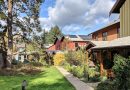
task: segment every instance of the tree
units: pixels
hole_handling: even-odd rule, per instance
[[[35,31],[41,31],[40,23],[38,19],[39,17],[39,10],[40,6],[43,1],[44,0],[0,0],[0,19],[1,19],[7,23],[8,24],[4,26],[6,27],[3,32],[5,32],[7,36],[5,36],[5,41],[6,43],[4,47],[5,48],[7,49],[8,53],[8,54],[12,54],[10,53],[9,52],[12,52],[13,48],[13,36],[15,35],[19,32],[21,32],[21,33],[24,37],[28,37],[29,39],[29,35]],[[6,67],[6,64],[3,66]],[[8,10],[8,14],[7,12]],[[7,59],[6,60],[7,62]]]
[[[57,26],[55,26],[51,28],[49,32],[44,32],[41,37],[42,37],[42,41],[45,43],[47,44],[51,44],[55,42],[53,41],[55,41],[56,37],[60,37],[63,36],[63,35],[59,27]],[[45,41],[46,42],[44,42],[44,41]]]

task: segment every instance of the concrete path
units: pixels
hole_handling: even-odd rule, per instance
[[[85,83],[81,81],[77,78],[75,77],[64,69],[64,68],[57,66],[56,67],[66,78],[76,89],[77,90],[95,90],[93,88],[89,86]]]

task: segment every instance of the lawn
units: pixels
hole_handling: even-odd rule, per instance
[[[22,80],[26,80],[28,81],[28,85],[27,90],[75,90],[74,88],[64,77],[55,67],[52,67],[48,68],[44,68],[44,71],[43,72],[38,74],[39,75],[29,76],[30,75],[26,76],[0,76],[0,90],[21,90],[21,86]]]

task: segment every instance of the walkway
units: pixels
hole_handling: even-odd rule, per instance
[[[62,67],[56,66],[56,67],[66,78],[76,89],[77,90],[95,90],[93,88],[89,86],[85,83],[81,81],[77,78],[75,77],[64,69]]]

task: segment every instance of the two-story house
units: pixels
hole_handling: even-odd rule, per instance
[[[97,41],[109,41],[119,38],[120,37],[119,33],[120,35],[119,31],[120,33],[120,21],[119,20],[114,22],[113,22],[102,28],[90,34],[92,34],[92,40]]]
[[[117,30],[112,29],[112,27],[114,27],[115,26],[111,26],[111,29],[109,28],[110,29],[106,31],[105,29],[97,31],[95,35],[95,31],[92,36],[93,37],[93,41],[90,41],[90,43],[87,47],[88,50],[91,50],[92,53],[94,58],[92,59],[95,61],[99,61],[100,67],[100,74],[103,75],[104,71],[104,69],[107,70],[108,77],[112,77],[113,76],[112,73],[112,69],[114,56],[115,54],[119,54],[125,57],[126,57],[130,56],[130,11],[129,13],[130,9],[130,0],[117,0],[117,1],[110,12],[110,14],[115,13],[120,13],[120,22],[117,26]],[[106,67],[106,63],[108,63],[110,64],[109,67]],[[120,29],[119,27],[120,25]],[[101,32],[102,31],[104,32]],[[110,32],[111,31],[111,34]],[[100,33],[97,33],[98,32]]]

